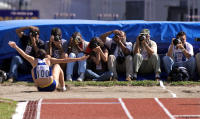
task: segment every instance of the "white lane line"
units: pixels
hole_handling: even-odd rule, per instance
[[[168,91],[172,96],[174,98],[178,97],[177,96],[176,94],[171,91],[172,90],[166,89],[166,87],[164,85],[163,81],[160,81],[160,85],[163,89]]]
[[[40,119],[41,106],[43,98],[42,100],[41,98],[38,102],[37,109],[36,119]]]
[[[16,112],[12,117],[12,119],[23,119],[23,117],[26,107],[28,103],[28,101],[24,102],[19,102],[17,105]]]
[[[67,102],[69,103],[65,102],[44,102],[41,104],[120,104],[120,102]]]
[[[175,119],[175,117],[173,117],[173,116],[167,109],[159,100],[158,98],[154,98],[154,99],[160,106],[170,118],[171,119]]]
[[[199,118],[200,116],[200,115],[173,115],[175,117],[180,118],[184,117],[182,118]]]
[[[118,98],[119,101],[122,107],[129,119],[134,119],[131,115],[127,108],[125,104],[121,98]]]

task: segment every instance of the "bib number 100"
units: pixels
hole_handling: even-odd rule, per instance
[[[45,78],[49,76],[49,71],[47,70],[39,70],[41,71],[37,71],[37,77],[40,78]]]

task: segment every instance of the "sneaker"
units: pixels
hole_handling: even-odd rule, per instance
[[[80,73],[82,74],[78,77],[77,81],[82,82],[84,78],[84,73]]]
[[[62,87],[58,88],[56,89],[60,92],[64,92],[68,90],[67,89],[64,85],[64,87],[60,88]]]
[[[83,78],[79,77],[77,80],[77,81],[82,82],[83,80]]]
[[[137,73],[134,73],[132,79],[134,81],[138,80],[137,79]]]
[[[159,82],[160,81],[160,77],[155,77],[155,81]]]
[[[71,83],[72,79],[71,75],[67,75],[67,81],[70,81]]]
[[[126,76],[126,81],[131,81],[131,77],[129,75],[127,78]]]
[[[110,81],[118,81],[118,78],[116,77],[112,77],[111,76]]]
[[[8,82],[13,83],[15,81],[13,77],[9,78],[8,77]]]
[[[157,74],[155,76],[155,81],[160,81],[160,76],[161,75]]]

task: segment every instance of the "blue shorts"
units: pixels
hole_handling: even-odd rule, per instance
[[[55,90],[56,88],[56,82],[57,81],[53,80],[50,85],[46,87],[42,87],[41,89],[41,87],[37,87],[38,89],[38,91],[46,92],[50,92]]]

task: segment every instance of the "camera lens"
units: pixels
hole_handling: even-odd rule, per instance
[[[142,41],[147,38],[146,37],[145,35],[140,35],[139,37],[139,41]]]
[[[61,39],[59,35],[55,35],[57,36],[54,36],[54,41],[59,41]]]
[[[179,38],[177,38],[173,40],[173,43],[176,47],[176,45],[181,43],[181,39]]]

